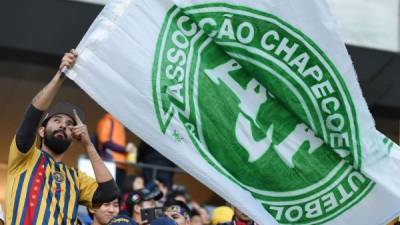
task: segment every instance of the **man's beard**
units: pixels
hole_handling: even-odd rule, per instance
[[[55,134],[58,132],[60,132],[60,130],[55,130],[57,131],[49,132],[45,132],[44,139],[44,144],[53,152],[58,155],[62,154],[67,150],[71,143],[71,140],[68,139],[66,134],[63,130],[62,132],[64,136],[63,140],[56,137],[55,138]]]

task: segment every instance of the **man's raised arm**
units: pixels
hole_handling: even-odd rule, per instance
[[[44,112],[48,109],[59,90],[65,78],[61,71],[65,68],[71,68],[75,63],[77,55],[74,49],[69,52],[64,54],[61,63],[57,72],[52,79],[33,99],[31,103],[26,110],[24,117],[16,133],[16,144],[19,151],[25,153],[31,148],[34,142],[36,135],[36,130],[38,126],[42,116]]]

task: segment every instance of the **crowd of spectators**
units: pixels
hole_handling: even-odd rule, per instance
[[[195,200],[191,198],[185,186],[173,184],[166,192],[161,191],[166,185],[157,180],[151,181],[144,183],[142,176],[136,175],[126,176],[125,183],[119,198],[112,201],[93,208],[87,208],[88,216],[81,218],[82,223],[87,225],[126,224],[133,224],[144,225],[148,224],[155,225],[169,224],[182,225],[256,225],[253,221],[243,213],[233,206],[227,205],[221,206],[201,205]]]
[[[189,192],[184,186],[174,184],[173,181],[174,174],[173,170],[167,170],[161,168],[174,168],[177,166],[162,155],[145,142],[141,142],[138,148],[137,157],[137,161],[149,165],[141,170],[141,174],[127,175],[128,156],[132,149],[132,145],[126,142],[125,129],[118,120],[110,114],[106,114],[99,120],[96,131],[92,138],[99,153],[103,160],[110,161],[114,161],[117,165],[116,172],[116,180],[121,192],[119,198],[107,203],[87,209],[88,214],[81,219],[84,224],[102,225],[109,224],[119,224],[118,222],[125,221],[120,224],[137,224],[141,225],[152,224],[159,225],[166,224],[189,225],[254,225],[253,221],[234,207],[228,206],[203,206],[189,196]]]

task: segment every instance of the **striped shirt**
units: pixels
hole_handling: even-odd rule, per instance
[[[15,137],[10,147],[8,165],[8,169],[6,223],[12,225],[31,225],[35,224],[64,225],[75,225],[77,222],[77,216],[78,204],[82,204],[90,207],[94,193],[98,186],[96,180],[73,168],[70,168],[62,162],[55,162],[53,158],[48,154],[40,150],[35,143],[27,153],[22,153],[17,149]]]

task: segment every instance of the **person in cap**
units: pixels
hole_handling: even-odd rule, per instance
[[[99,206],[100,207],[92,208],[87,208],[89,215],[93,221],[91,225],[105,225],[110,222],[111,219],[119,214],[119,203],[118,199],[114,199],[113,201],[104,203]]]
[[[111,219],[107,224],[108,225],[137,225],[137,223],[127,216],[125,215],[120,215],[118,216],[117,216]]]
[[[162,195],[162,194],[159,189],[155,189],[151,190],[144,188],[133,192],[129,195],[127,203],[126,202],[127,210],[128,214],[134,219],[134,221],[140,225],[149,224],[149,221],[143,219],[141,213],[142,210],[156,207],[156,204],[155,200],[159,199]]]
[[[120,205],[120,209],[123,213],[127,214],[127,206],[126,204],[128,200],[130,193],[144,188],[144,180],[141,176],[137,175],[131,175],[126,177],[124,182],[124,186],[121,193],[120,200],[121,198]]]
[[[176,225],[190,225],[190,210],[189,208],[184,202],[180,201],[174,201],[172,202],[168,202],[165,207],[165,212],[164,212],[166,216],[173,220],[178,224]]]
[[[172,189],[168,194],[167,197],[166,202],[175,201],[181,201],[185,203],[186,204],[190,201],[190,197],[188,193],[187,192],[186,187],[185,187],[181,185],[174,185],[173,184]]]
[[[77,223],[77,212],[79,203],[89,207],[93,205],[100,205],[105,202],[109,202],[118,197],[118,188],[112,176],[97,153],[89,137],[87,127],[83,122],[84,118],[83,112],[75,106],[69,103],[60,103],[54,106],[47,114],[43,113],[48,110],[55,96],[66,78],[61,71],[74,65],[77,58],[76,52],[71,49],[62,59],[59,69],[52,79],[33,99],[27,109],[10,147],[8,162],[7,203],[6,220],[7,224],[58,224],[71,225]],[[68,149],[72,142],[83,148],[91,162],[95,175],[95,179],[76,169],[68,166],[62,162],[64,154]]]

